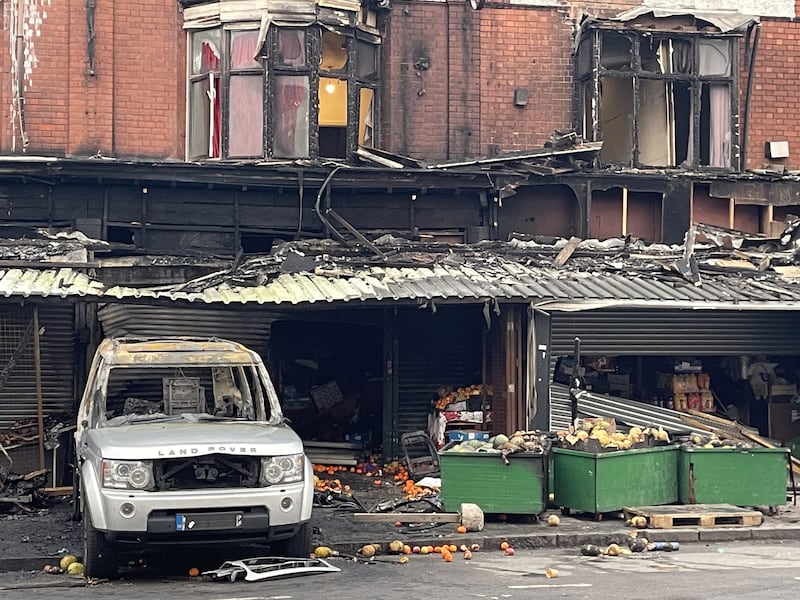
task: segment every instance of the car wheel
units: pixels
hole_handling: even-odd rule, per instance
[[[271,553],[276,556],[282,556],[294,558],[306,558],[310,555],[311,549],[311,535],[312,531],[310,522],[303,523],[294,537],[276,542],[271,544]]]
[[[102,579],[115,579],[118,574],[118,559],[117,554],[105,538],[104,534],[93,527],[91,517],[87,509],[83,515],[83,548],[84,574],[88,577]]]

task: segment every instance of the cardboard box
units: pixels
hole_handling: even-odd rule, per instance
[[[606,375],[610,388],[613,389],[617,388],[620,386],[625,386],[630,384],[630,375],[626,374],[620,374],[610,373]]]
[[[633,394],[633,384],[620,385],[622,384],[618,384],[610,387],[610,394],[616,396],[627,398],[631,398]]]
[[[780,396],[791,397],[797,395],[797,388],[796,384],[773,384],[770,389],[770,393],[772,398]]]

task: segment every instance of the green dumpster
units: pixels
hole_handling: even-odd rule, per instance
[[[572,509],[599,516],[603,513],[621,511],[624,507],[647,506],[675,503],[678,499],[677,471],[678,447],[673,445],[648,448],[593,453],[557,448],[553,448],[553,491],[555,504],[568,511]]]
[[[791,450],[787,448],[701,448],[687,447],[680,449],[678,477],[679,499],[683,504],[730,504],[738,506],[780,506],[786,503],[787,494],[787,455]]]
[[[500,453],[482,452],[452,452],[446,446],[439,453],[439,462],[441,481],[440,497],[447,511],[458,511],[462,503],[473,503],[478,505],[485,514],[511,514],[538,515],[546,510],[547,492],[547,465],[548,457],[547,453],[520,452],[507,455],[508,465]]]

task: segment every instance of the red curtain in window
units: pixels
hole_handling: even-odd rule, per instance
[[[211,108],[212,120],[210,124],[209,149],[209,157],[219,157],[221,154],[221,115],[220,92],[220,78],[213,73],[219,70],[219,66],[220,58],[218,49],[214,45],[208,41],[203,41],[201,51],[201,68],[203,72],[209,72],[210,82],[208,94]]]

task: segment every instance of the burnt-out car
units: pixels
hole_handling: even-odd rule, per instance
[[[286,422],[269,374],[258,354],[238,343],[220,339],[173,338],[153,339],[112,338],[101,341],[93,360],[79,410],[75,435],[76,461],[76,494],[83,525],[85,574],[90,577],[117,577],[121,555],[145,550],[177,546],[266,545],[274,556],[309,557],[314,476],[300,438]]]

